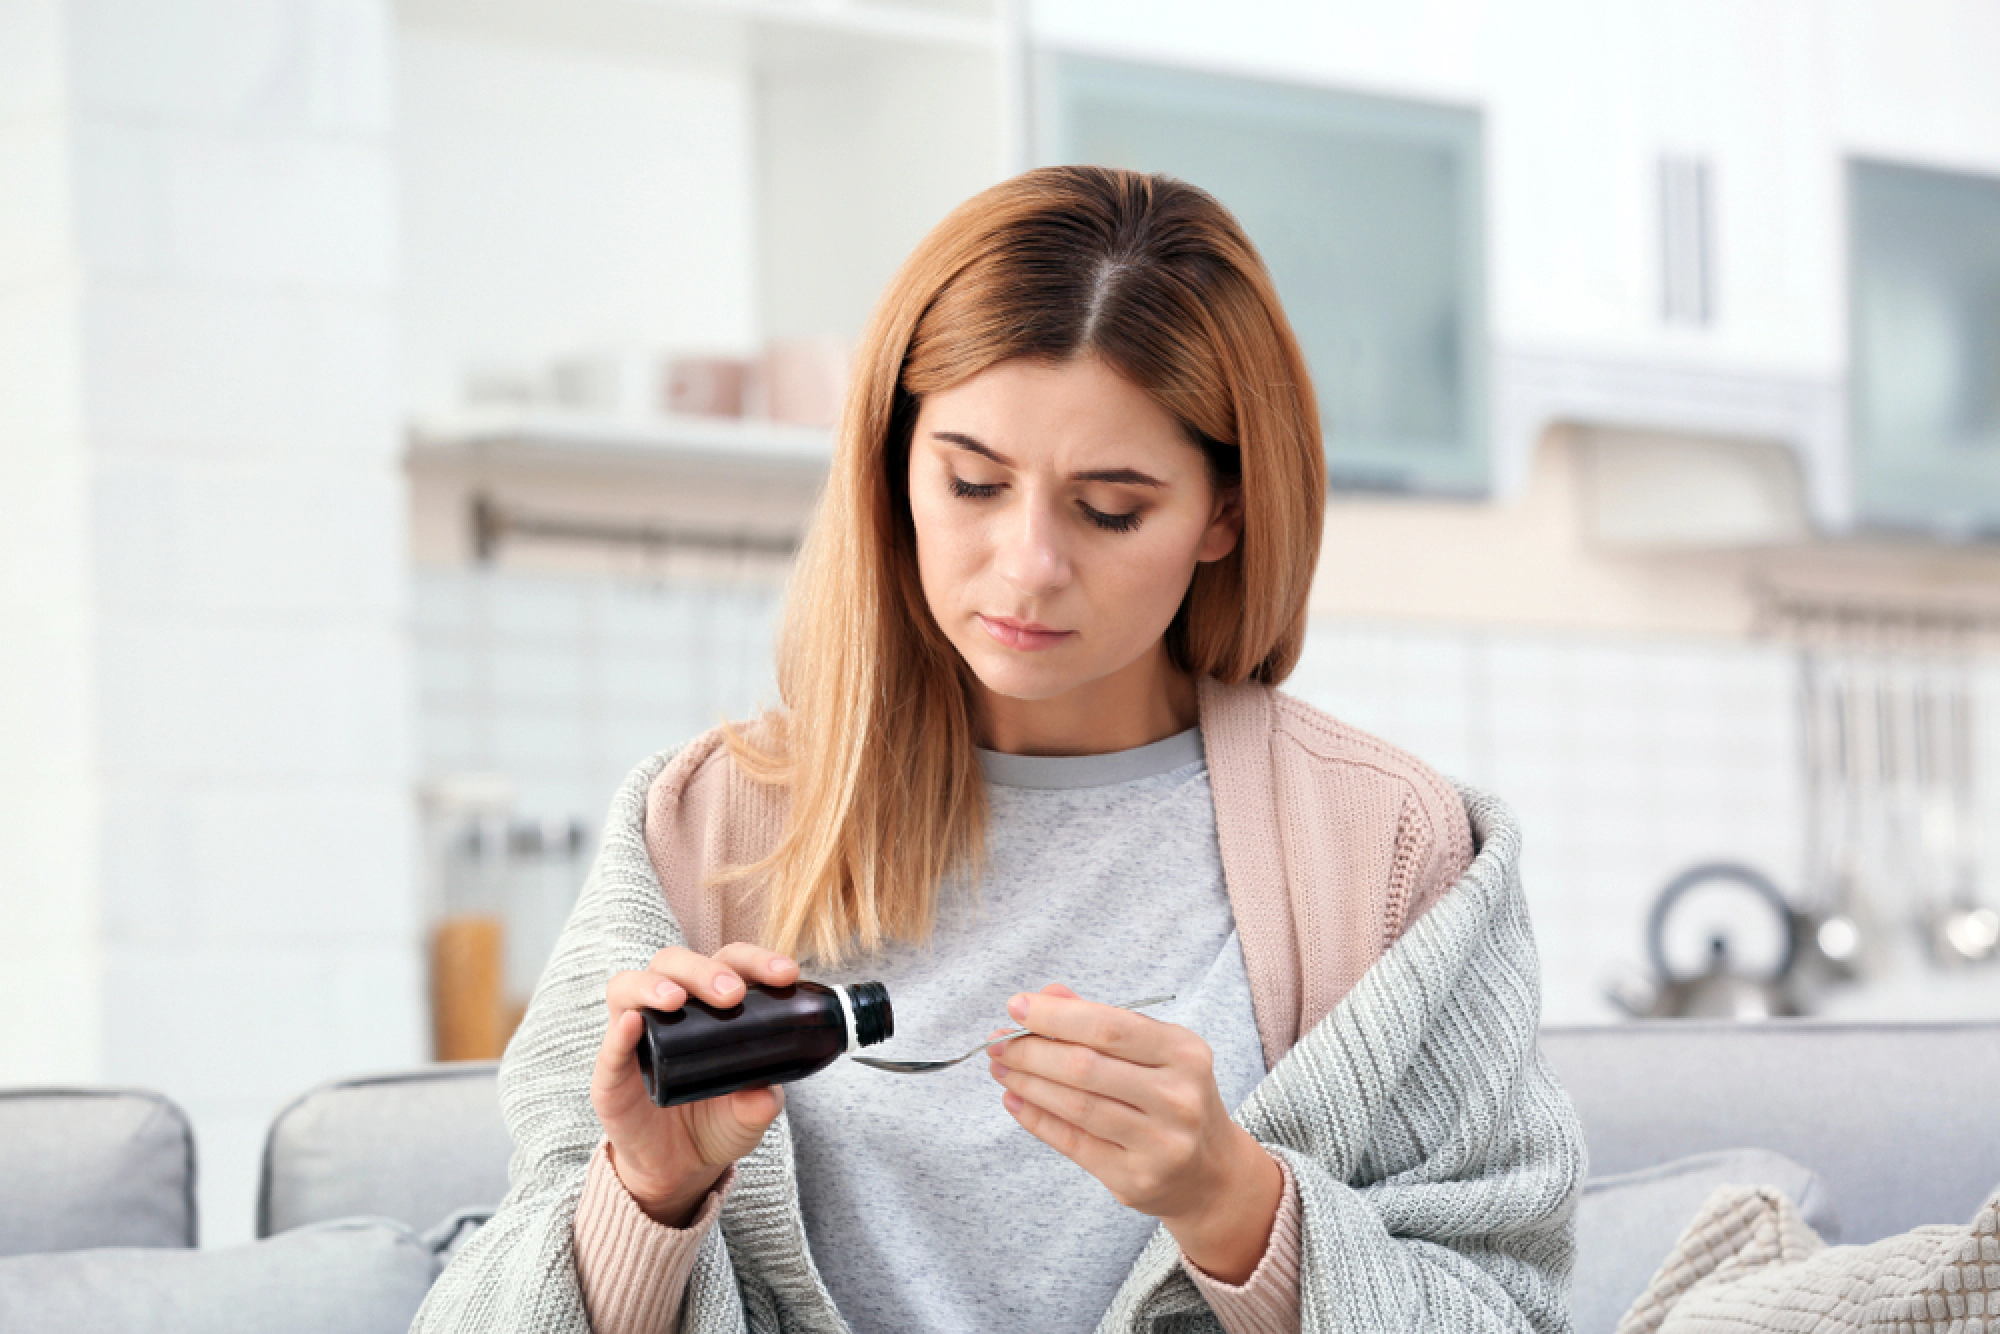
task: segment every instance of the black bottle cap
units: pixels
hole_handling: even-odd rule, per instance
[[[893,1036],[894,1030],[893,1012],[886,987],[880,982],[859,982],[851,985],[846,989],[851,1003],[855,1026],[855,1041],[862,1046],[875,1045]]]

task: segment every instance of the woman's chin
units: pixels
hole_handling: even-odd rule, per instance
[[[977,661],[973,663],[974,674],[984,688],[993,695],[1027,703],[1047,701],[1066,694],[1085,682],[1088,677],[1072,668],[1064,669],[1054,665],[1016,661]]]

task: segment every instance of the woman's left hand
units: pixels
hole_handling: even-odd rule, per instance
[[[1005,1087],[1004,1106],[1024,1128],[1097,1178],[1121,1204],[1162,1220],[1190,1261],[1225,1283],[1240,1284],[1254,1271],[1265,1250],[1283,1193],[1283,1173],[1269,1153],[1229,1117],[1214,1078],[1212,1051],[1193,1031],[1110,1006],[1083,1000],[1066,987],[1050,985],[1037,994],[1019,994],[1009,1002],[1009,1014],[1032,1034],[991,1049],[991,1074]]]

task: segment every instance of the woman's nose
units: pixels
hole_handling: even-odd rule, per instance
[[[1031,503],[1020,506],[1003,525],[1003,532],[996,551],[996,572],[1017,591],[1027,595],[1044,595],[1064,586],[1070,578],[1069,560],[1062,546],[1058,521],[1045,506]]]

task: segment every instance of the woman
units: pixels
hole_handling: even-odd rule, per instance
[[[502,1097],[517,1147],[508,1199],[438,1281],[418,1329],[712,1330],[1562,1329],[1582,1143],[1570,1108],[1534,1050],[1539,992],[1507,813],[1400,752],[1274,691],[1299,656],[1324,504],[1324,468],[1308,374],[1259,260],[1225,209],[1181,182],[1090,167],[1031,171],[971,199],[927,237],[890,287],[863,342],[828,487],[794,577],[779,664],[783,709],[642,765],[615,804],[598,862],[502,1067]],[[811,1081],[662,1110],[647,1102],[633,1059],[642,1008],[733,1002],[745,981],[792,982],[803,958],[816,978],[885,980],[906,1051],[942,1053],[1009,1016],[1029,1030],[975,1069],[914,1080],[842,1063]],[[1111,1003],[1164,991],[1178,1000],[1150,1016]]]

